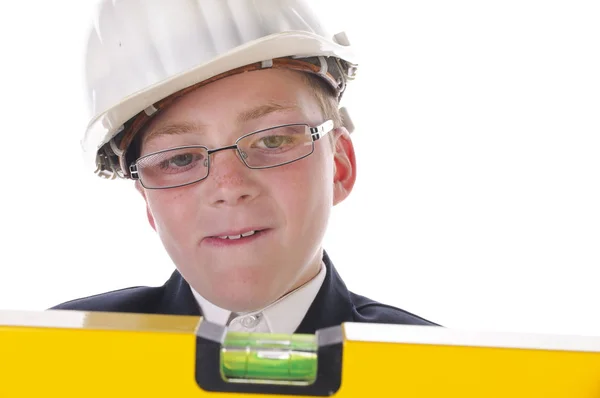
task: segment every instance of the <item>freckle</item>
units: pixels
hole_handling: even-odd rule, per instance
[[[228,175],[226,176],[216,176],[215,181],[216,182],[218,187],[220,187],[228,185],[233,186],[240,185],[243,183],[243,179],[241,177],[237,176]]]

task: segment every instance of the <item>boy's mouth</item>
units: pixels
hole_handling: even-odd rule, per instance
[[[260,230],[252,230],[247,232],[239,234],[231,235],[215,236],[214,238],[235,240],[248,237],[260,232]]]
[[[249,229],[233,231],[229,231],[221,233],[220,234],[207,237],[206,239],[210,241],[222,241],[223,243],[231,241],[241,241],[250,240],[251,238],[255,238],[259,236],[268,230],[267,228],[256,228],[254,229]]]
[[[237,231],[227,232],[221,235],[210,236],[202,240],[202,244],[215,248],[221,248],[235,247],[253,244],[253,242],[261,240],[265,235],[266,237],[271,229],[252,229],[239,232]]]

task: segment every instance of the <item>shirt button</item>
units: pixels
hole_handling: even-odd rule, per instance
[[[257,326],[259,322],[259,315],[250,315],[243,318],[242,318],[241,322],[244,328],[253,328]]]

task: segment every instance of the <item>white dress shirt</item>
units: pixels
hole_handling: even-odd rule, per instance
[[[285,295],[273,303],[261,310],[247,313],[237,314],[217,306],[208,301],[192,288],[192,292],[198,303],[206,320],[218,324],[228,326],[229,331],[260,333],[273,333],[292,334],[297,329],[321,287],[326,275],[326,267],[322,262],[320,272],[310,281]]]

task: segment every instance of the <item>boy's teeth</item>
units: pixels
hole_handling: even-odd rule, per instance
[[[250,231],[248,232],[243,234],[230,236],[220,236],[217,238],[224,239],[228,239],[235,240],[239,239],[243,237],[247,237],[252,235],[256,233],[256,231]]]

